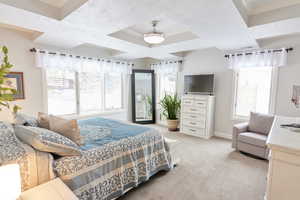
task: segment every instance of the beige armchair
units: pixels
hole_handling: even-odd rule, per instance
[[[232,142],[232,147],[238,151],[248,153],[265,159],[269,159],[268,158],[269,151],[266,145],[266,141],[274,120],[274,116],[255,113],[251,112],[250,121],[246,123],[242,123],[234,125],[233,129]]]

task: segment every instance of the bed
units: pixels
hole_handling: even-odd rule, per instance
[[[173,168],[172,160],[169,149],[162,134],[160,134],[157,130],[144,126],[129,124],[113,120],[101,118],[91,118],[78,121],[81,129],[81,133],[85,140],[85,144],[81,146],[82,152],[80,156],[56,157],[48,153],[39,152],[26,145],[20,143],[19,153],[15,155],[8,154],[12,157],[6,160],[10,162],[17,161],[21,167],[23,190],[33,187],[55,177],[60,177],[69,188],[82,200],[90,200],[115,199],[134,187],[145,181],[158,172],[163,170],[167,171]]]

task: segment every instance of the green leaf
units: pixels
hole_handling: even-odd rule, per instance
[[[3,59],[0,64],[0,110],[1,112],[3,107],[10,109],[10,102],[14,101],[13,95],[17,93],[18,92],[14,89],[8,88],[3,85],[5,81],[7,79],[6,75],[7,76],[13,66],[9,61],[8,53],[8,49],[6,46],[2,46],[0,49],[0,54],[3,54]],[[19,112],[17,111],[21,109],[21,107],[14,105],[12,109],[13,114],[14,113]]]
[[[6,46],[4,46],[2,47],[2,51],[4,54],[8,54],[8,50]]]
[[[177,95],[178,94],[174,94],[173,96],[165,94],[165,95],[161,101],[159,103],[162,109],[162,114],[168,119],[178,119],[179,111],[180,113],[181,102]]]

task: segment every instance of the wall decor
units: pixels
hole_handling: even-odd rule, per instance
[[[14,89],[16,90],[16,94],[13,94],[14,101],[15,100],[25,99],[24,88],[23,72],[9,72],[6,76],[6,80],[4,80],[3,87]]]

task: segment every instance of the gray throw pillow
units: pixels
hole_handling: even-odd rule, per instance
[[[249,131],[259,133],[266,135],[268,135],[272,126],[274,120],[274,116],[270,115],[263,114],[252,112],[251,112],[249,124]]]
[[[77,144],[74,143],[74,142],[67,138],[59,134],[49,130],[43,128],[26,126],[15,126],[15,133],[18,138],[25,143],[32,146],[33,147],[37,150],[45,152],[53,153],[62,156],[69,156],[80,155],[81,153],[80,149]]]
[[[38,126],[38,122],[37,118],[29,116],[25,114],[19,113],[17,113],[15,117],[15,123],[18,125],[31,126],[36,127]]]

